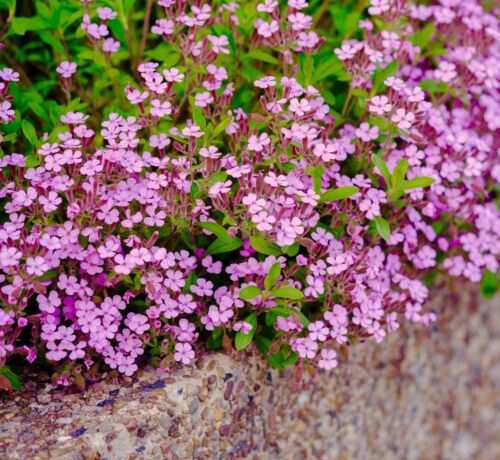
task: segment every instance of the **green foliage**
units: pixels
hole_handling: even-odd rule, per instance
[[[280,287],[282,288],[278,288],[271,291],[271,295],[275,296],[275,297],[293,300],[300,300],[304,298],[304,296],[303,292],[296,288],[290,287]]]
[[[389,224],[386,219],[380,216],[375,216],[374,221],[375,221],[376,229],[378,233],[383,239],[387,241],[390,237],[390,233],[391,233]]]
[[[8,366],[4,365],[0,370],[0,389],[3,388],[9,390],[13,389],[14,390],[19,390],[22,386],[21,382],[19,378]]]
[[[267,291],[269,291],[276,283],[281,273],[281,265],[278,261],[276,263],[272,265],[270,269],[268,274],[266,276],[264,282],[264,286]]]
[[[498,290],[499,282],[497,274],[493,273],[489,270],[485,270],[481,279],[480,285],[481,287],[481,292],[485,298],[492,298],[496,294]]]
[[[243,300],[250,300],[263,294],[261,290],[256,286],[250,285],[240,289],[239,293],[239,297]]]
[[[251,236],[249,240],[250,244],[255,250],[261,254],[278,256],[281,255],[281,251],[279,247],[275,244],[266,240],[266,239],[259,234],[254,234],[256,235]]]
[[[331,189],[327,191],[322,194],[319,200],[320,203],[336,201],[347,198],[356,194],[359,190],[359,188],[354,186],[346,186],[344,187],[340,187],[336,189]]]

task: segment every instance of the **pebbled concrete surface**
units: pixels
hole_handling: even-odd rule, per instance
[[[207,356],[196,367],[160,377],[148,371],[119,385],[104,381],[95,384],[85,394],[65,392],[37,383],[11,398],[0,401],[0,459],[221,459],[409,459],[492,460],[500,458],[500,350],[499,296],[488,301],[461,285],[460,297],[442,291],[434,296],[435,309],[440,312],[438,322],[429,329],[406,326],[381,344],[370,342],[346,349],[340,367],[330,374],[302,375],[293,369],[280,373],[268,370],[256,353],[228,355],[220,353]]]

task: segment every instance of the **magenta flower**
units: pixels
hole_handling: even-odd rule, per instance
[[[71,78],[72,75],[76,72],[77,68],[77,64],[72,62],[66,61],[62,61],[58,66],[56,69],[57,73],[58,73],[64,78]]]
[[[181,362],[186,365],[191,364],[194,359],[195,355],[194,351],[189,343],[177,343],[175,346],[174,360]]]

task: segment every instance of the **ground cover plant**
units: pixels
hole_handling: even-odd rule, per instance
[[[496,292],[499,253],[500,215],[498,205],[500,102],[500,29],[494,4],[452,0],[413,3],[402,0],[343,1],[266,1],[104,0],[0,0],[0,357],[0,386],[9,390],[20,386],[15,370],[25,362],[52,368],[54,385],[80,385],[104,372],[130,376],[148,362],[162,372],[193,364],[204,351],[220,348],[242,350],[255,343],[271,366],[280,369],[293,364],[312,372],[337,367],[339,349],[369,338],[379,342],[406,321],[428,325],[437,317],[426,306],[431,284],[444,276],[479,283],[486,296]]]

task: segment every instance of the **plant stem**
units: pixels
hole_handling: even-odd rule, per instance
[[[145,49],[147,39],[147,35],[149,30],[149,26],[152,9],[153,4],[153,0],[148,0],[146,7],[146,11],[143,25],[143,29],[140,46],[139,52],[139,56],[142,56]]]

